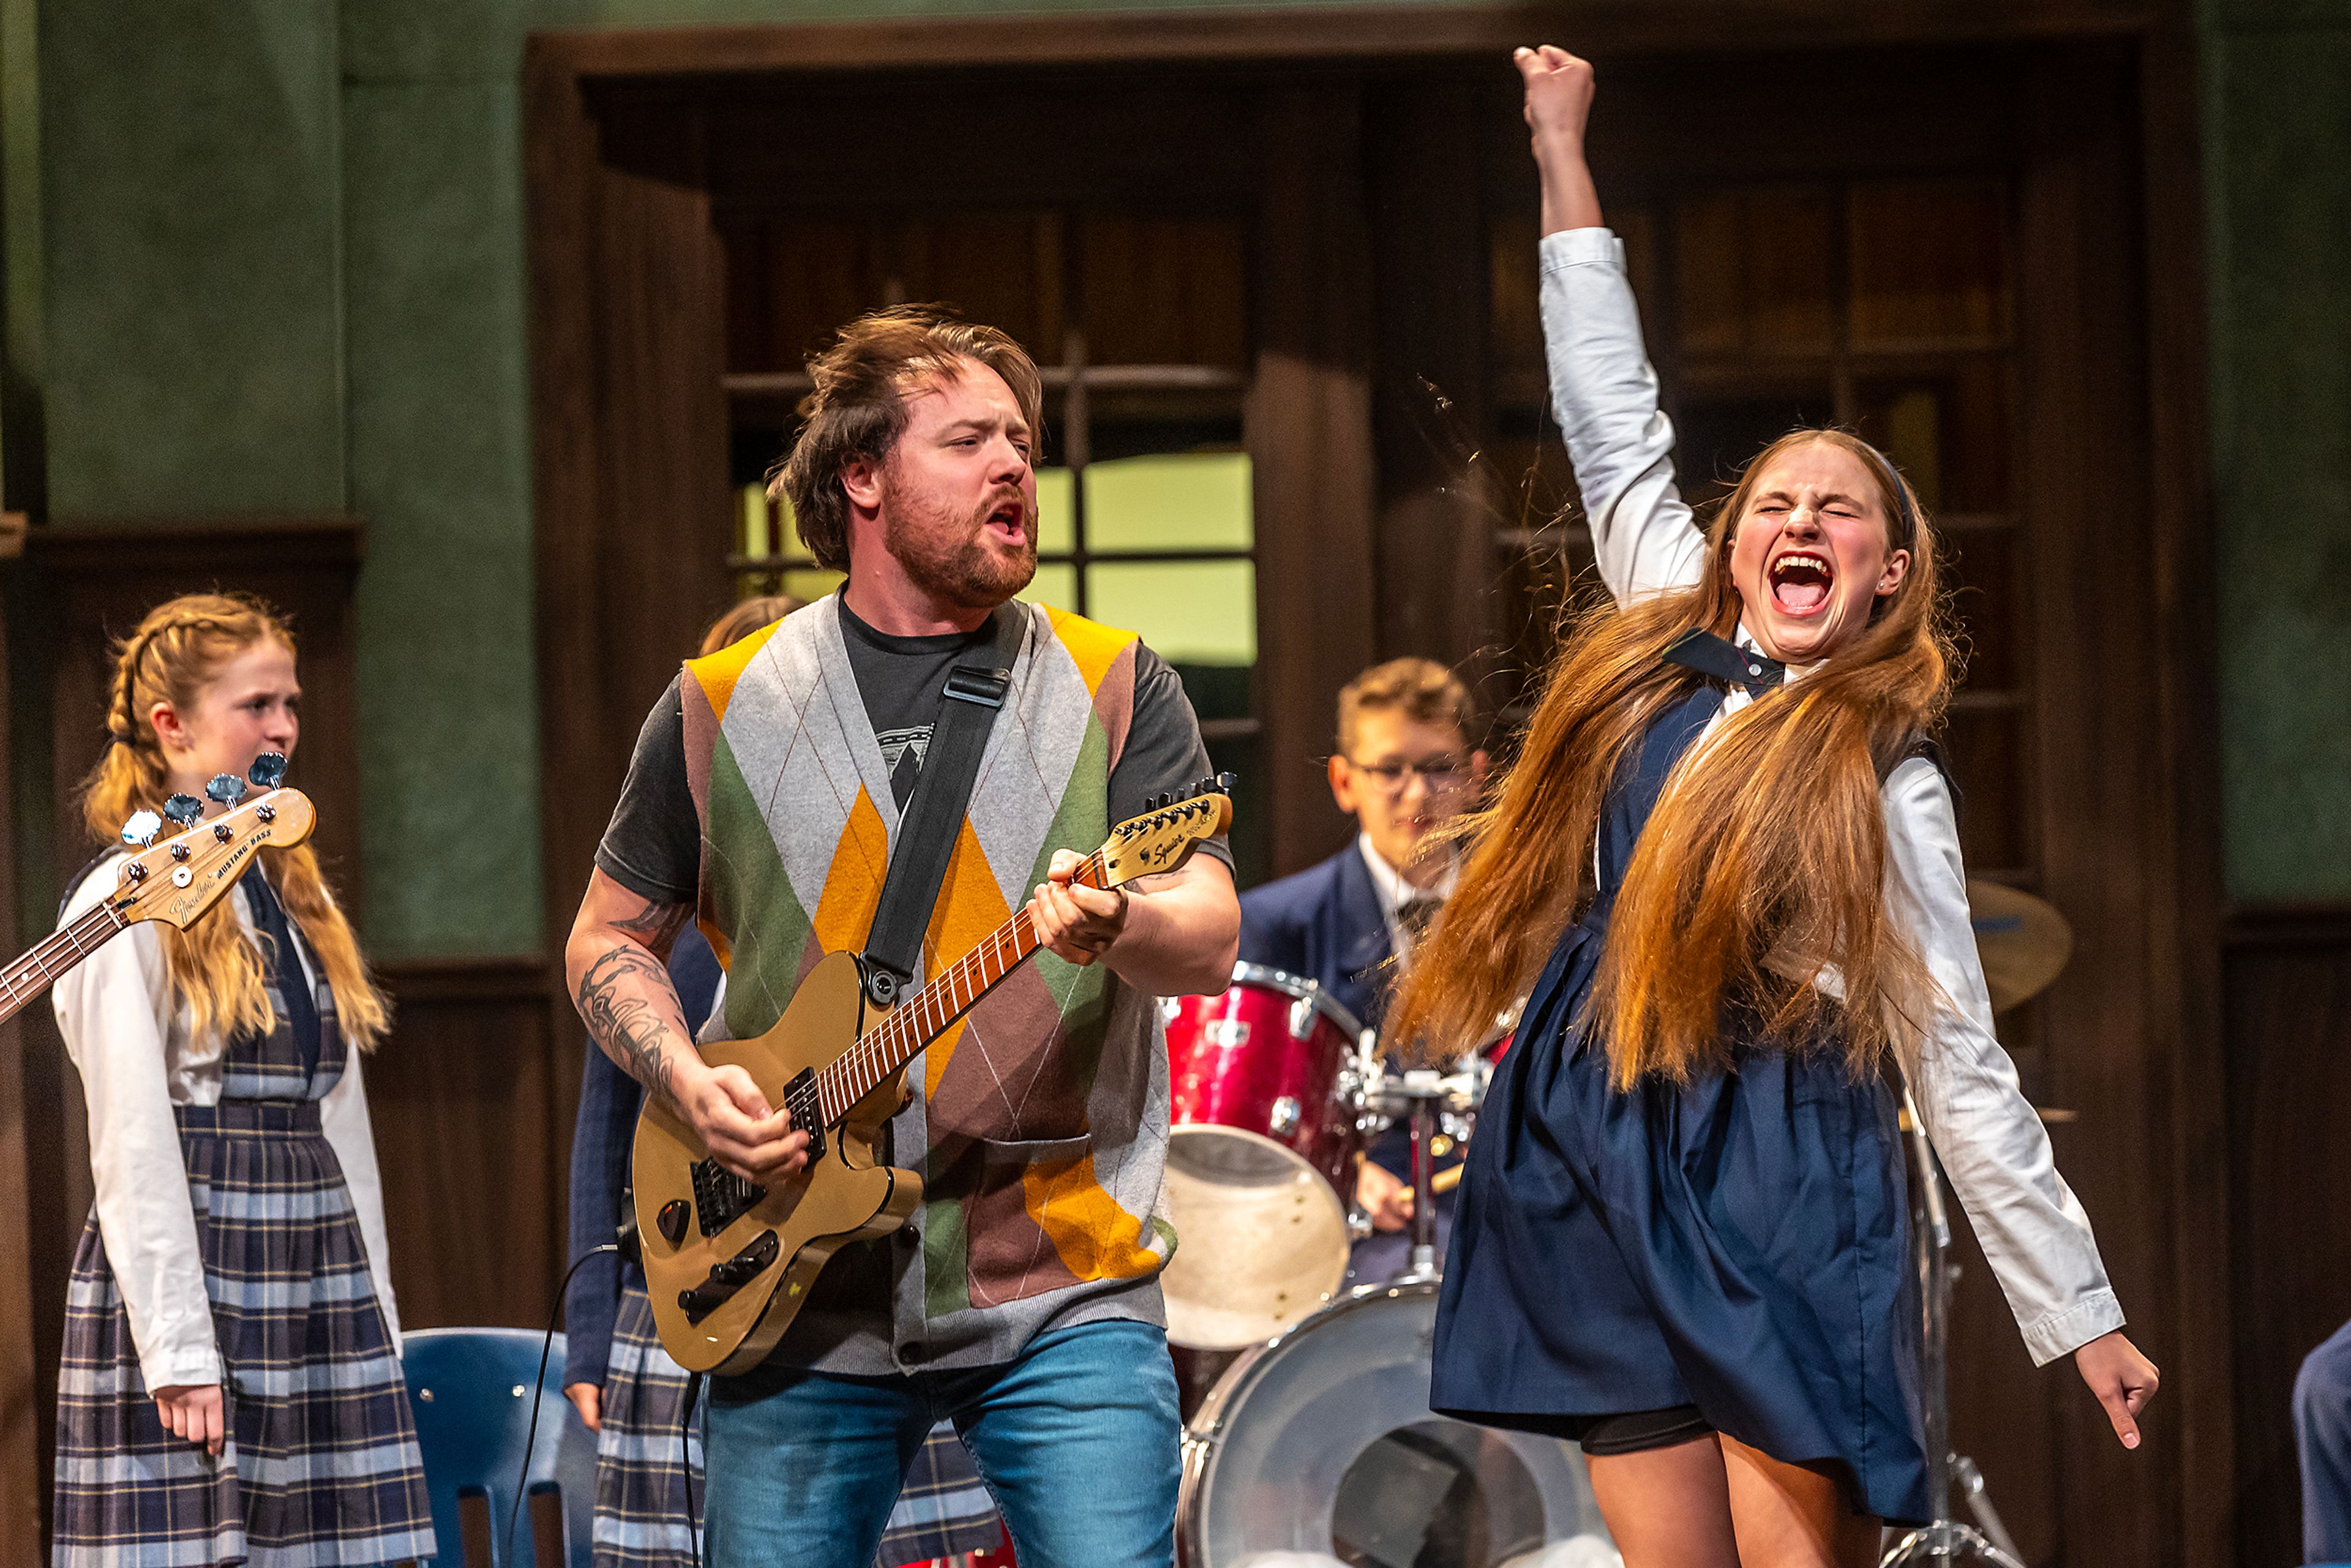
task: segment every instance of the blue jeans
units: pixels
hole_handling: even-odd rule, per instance
[[[877,1377],[841,1377],[772,1364],[713,1383],[706,1416],[706,1560],[711,1568],[869,1568],[906,1472],[926,1433],[939,1419],[953,1419],[1007,1522],[1021,1568],[1165,1568],[1172,1563],[1180,1461],[1176,1385],[1163,1329],[1114,1320],[1041,1333],[1010,1364]]]

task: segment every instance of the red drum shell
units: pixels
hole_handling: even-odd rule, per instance
[[[1219,1125],[1260,1134],[1288,1147],[1329,1181],[1343,1203],[1353,1197],[1352,1163],[1358,1145],[1355,1108],[1337,1092],[1363,1031],[1350,1014],[1311,983],[1274,969],[1242,963],[1232,986],[1221,994],[1179,998],[1171,1004],[1166,1026],[1171,1081],[1171,1122],[1177,1125]]]

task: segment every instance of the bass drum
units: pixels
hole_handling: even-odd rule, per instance
[[[1235,1363],[1192,1419],[1186,1436],[1176,1552],[1183,1568],[1298,1568],[1338,1563],[1360,1568],[1622,1568],[1595,1506],[1580,1448],[1555,1438],[1481,1427],[1434,1414],[1427,1404],[1437,1285],[1420,1283],[1364,1287]]]

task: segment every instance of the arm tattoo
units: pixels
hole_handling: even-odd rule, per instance
[[[574,1000],[590,1034],[613,1060],[651,1092],[675,1106],[671,1086],[673,1062],[663,1048],[664,1025],[683,1036],[684,1021],[668,973],[659,961],[632,943],[620,944],[596,959],[581,978]]]
[[[664,951],[691,916],[694,907],[689,904],[649,904],[642,912],[627,919],[610,922],[611,928],[628,935],[648,949],[656,953]]]

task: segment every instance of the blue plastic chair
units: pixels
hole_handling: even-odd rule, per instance
[[[490,1517],[491,1568],[558,1568],[537,1561],[527,1496],[515,1531],[513,1563],[505,1557],[505,1531],[533,1413],[530,1390],[538,1377],[544,1336],[526,1329],[453,1328],[414,1331],[404,1335],[404,1364],[442,1565],[465,1563],[459,1499],[471,1494],[484,1497]],[[556,1490],[564,1519],[565,1568],[591,1568],[596,1441],[561,1392],[566,1339],[559,1333],[549,1354],[528,1471],[527,1491]]]

